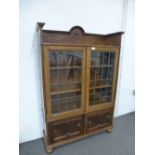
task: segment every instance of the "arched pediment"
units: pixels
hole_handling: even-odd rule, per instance
[[[83,36],[85,33],[84,29],[82,27],[78,26],[75,26],[70,29],[70,34],[74,36]]]

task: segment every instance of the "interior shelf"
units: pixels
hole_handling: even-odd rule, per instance
[[[66,67],[59,69],[54,69],[50,70],[50,76],[49,74],[50,78],[49,76],[50,80],[49,79],[51,85],[52,84],[59,83],[59,84],[67,82],[66,83],[66,84],[73,83],[75,83],[79,81],[81,82],[82,75],[81,70],[83,69],[79,68],[74,69],[68,68],[64,68]]]
[[[112,87],[112,83],[107,81],[99,81],[91,80],[90,83],[90,89],[102,88],[107,87]]]
[[[78,88],[76,89],[70,89],[66,90],[68,89],[57,91],[52,91],[51,90],[50,95],[61,94],[73,92],[78,92],[82,90]]]
[[[71,100],[73,101],[63,102],[59,102],[59,105],[57,102],[53,102],[52,108],[52,112],[53,114],[57,113],[66,112],[64,111],[69,111],[77,109],[81,108],[80,107],[80,103],[81,105],[80,101],[81,103],[80,99],[78,100],[77,98],[76,101]]]
[[[65,83],[64,81],[64,83],[56,84],[51,85],[50,89],[50,93],[51,95],[56,94],[62,94],[66,93],[75,92],[81,91],[81,82],[75,82],[77,83],[71,82]]]
[[[76,80],[72,79],[70,81],[68,80],[60,81],[54,82],[49,85],[54,86],[68,85],[75,84],[73,85],[77,84],[81,84],[81,81]]]
[[[80,108],[81,98],[81,93],[79,92],[77,93],[73,92],[75,93],[62,94],[52,95],[51,97],[52,101],[51,99],[52,109],[53,113],[55,113],[67,111]]]
[[[92,68],[96,68],[109,67],[115,67],[112,65],[106,64],[108,65],[102,65],[90,66]]]
[[[48,69],[52,70],[63,69],[81,69],[81,66],[60,66],[58,67],[51,67]]]
[[[65,101],[69,101],[70,100],[74,101],[76,99],[80,99],[81,97],[81,95],[77,95],[71,96],[68,95],[67,97],[60,97],[60,95],[57,95],[57,98],[53,99],[52,102],[62,102],[63,103]]]
[[[111,102],[111,98],[112,96],[111,92],[112,88],[111,87],[107,87],[105,88],[101,88],[93,90],[90,90],[90,96],[89,101],[90,105],[94,105],[101,104],[109,102]]]
[[[108,84],[106,85],[100,85],[92,87],[90,87],[90,89],[94,89],[101,88],[111,87],[113,85]]]

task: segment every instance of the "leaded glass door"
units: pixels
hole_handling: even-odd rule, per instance
[[[93,47],[87,49],[87,72],[86,91],[86,100],[87,106],[86,111],[98,110],[99,109],[103,107],[111,107],[114,101],[114,97],[115,85],[116,77],[115,72],[117,64],[118,54],[118,49],[116,48],[97,48]]]
[[[85,83],[84,78],[85,80],[85,65],[86,67],[85,61],[86,57],[84,56],[86,55],[85,48],[78,47],[56,46],[49,46],[44,48],[46,52],[45,58],[47,59],[46,67],[47,83],[48,91],[46,95],[48,99],[48,115],[53,117],[59,115],[60,117],[65,115],[69,116],[82,113],[84,112]]]

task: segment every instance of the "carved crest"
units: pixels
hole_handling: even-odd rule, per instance
[[[75,26],[70,29],[70,34],[74,36],[83,36],[85,33],[84,29],[82,27],[78,26]]]

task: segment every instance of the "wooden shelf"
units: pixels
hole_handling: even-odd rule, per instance
[[[68,100],[75,101],[75,99],[76,99],[80,100],[81,96],[82,95],[74,95],[76,96],[66,97],[55,99],[53,99],[52,102],[61,102],[62,103],[66,101],[66,100],[70,101]]]
[[[89,66],[92,68],[96,68],[109,67],[113,67],[115,65],[97,65],[95,66]]]
[[[76,89],[71,89],[67,90],[66,89],[64,90],[56,91],[52,91],[51,90],[50,95],[63,94],[65,93],[78,92],[82,90],[79,88]]]
[[[51,95],[60,94],[68,93],[72,92],[76,92],[81,91],[81,81],[75,81],[71,80],[73,81],[62,81],[58,83],[54,83],[50,85],[50,93]]]
[[[109,82],[99,81],[91,81],[90,84],[90,89],[102,88],[111,87],[112,87],[112,84],[108,83]],[[96,82],[96,83],[95,84],[95,82]]]
[[[79,84],[77,83],[81,84],[81,81],[75,80],[75,81],[72,79],[71,78],[69,82],[69,80],[65,81],[63,81],[55,82],[49,85],[53,86],[57,85],[55,86],[64,85],[77,84]]]
[[[90,89],[94,89],[101,88],[112,87],[112,85],[108,84],[110,85],[104,85],[92,87],[90,87]]]
[[[51,67],[48,69],[52,70],[56,70],[59,69],[57,70],[62,69],[81,69],[81,66],[63,66],[59,67]]]
[[[111,101],[111,96],[106,96],[108,95],[104,96],[100,94],[99,93],[95,94],[95,98],[94,99],[94,94],[92,93],[89,95],[91,96],[89,100],[89,102],[91,106],[94,105],[102,104],[106,104],[106,103]]]
[[[66,102],[61,102],[63,101],[59,102],[52,102],[52,111],[54,114],[63,112],[67,111],[76,110],[74,109],[79,109],[81,105],[80,103],[81,103],[80,99],[78,99],[78,101],[77,99],[75,103],[75,100],[70,101]]]

